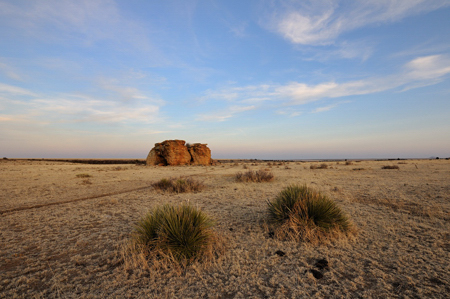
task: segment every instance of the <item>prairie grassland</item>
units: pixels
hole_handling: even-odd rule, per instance
[[[0,160],[0,298],[306,298],[310,297],[321,298],[446,298],[450,292],[450,160],[427,160],[389,161],[390,165],[398,165],[400,169],[382,169],[386,161],[365,161],[348,163],[327,162],[328,168],[311,169],[312,162],[269,165],[275,179],[269,183],[236,182],[235,176],[244,166],[229,163],[216,166],[154,167],[127,165],[92,165],[42,161]],[[132,263],[123,253],[136,223],[149,209],[162,204],[175,204],[187,202],[203,210],[216,221],[215,229],[226,241],[226,252],[209,265],[193,264],[181,273],[170,269],[151,270],[142,263]],[[300,242],[280,241],[271,237],[267,229],[267,200],[272,200],[282,189],[291,184],[305,184],[329,196],[345,211],[357,228],[356,237],[318,246]],[[164,178],[177,178],[181,175],[202,181],[206,187],[199,193],[172,193],[155,191],[151,185]],[[246,169],[255,171],[268,168],[267,163],[245,163]],[[328,260],[328,269],[317,269],[316,262],[321,259]],[[324,276],[318,280],[312,270],[320,271]]]

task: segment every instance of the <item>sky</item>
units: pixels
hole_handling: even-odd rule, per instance
[[[156,1],[150,0],[45,0],[0,0],[0,156],[11,158],[145,158],[155,143],[170,139],[180,139],[192,143],[208,143],[213,158],[284,159],[407,158],[450,157],[450,0],[368,0],[364,1],[312,0],[297,1],[289,0]]]

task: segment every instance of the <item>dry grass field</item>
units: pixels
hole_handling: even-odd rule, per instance
[[[327,167],[321,167],[322,162],[258,163],[225,163],[217,166],[151,167],[132,165],[95,165],[45,161],[0,160],[0,298],[311,298],[448,298],[450,291],[450,160],[433,160],[326,162]],[[216,221],[215,229],[225,241],[227,251],[210,265],[193,264],[180,273],[170,269],[150,269],[125,262],[122,254],[135,224],[150,208],[167,203],[175,204],[187,201],[200,208]],[[272,238],[266,228],[267,200],[271,200],[285,187],[292,183],[305,184],[322,192],[337,202],[352,220],[358,233],[352,239],[341,239],[327,245],[312,245],[304,242],[282,241]],[[156,181],[181,175],[202,181],[206,187],[198,193],[165,193],[150,187]],[[262,169],[271,170],[275,178],[270,182],[237,182],[234,175],[238,172]],[[329,268],[321,270],[322,278],[316,279],[311,270],[318,270],[315,264],[319,259],[327,259]],[[382,169],[383,166],[398,166],[399,169]]]

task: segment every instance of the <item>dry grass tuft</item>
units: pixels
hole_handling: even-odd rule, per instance
[[[81,184],[86,185],[90,185],[93,183],[88,179],[84,179]]]
[[[179,177],[181,178],[174,178],[168,179],[164,178],[159,181],[152,184],[153,187],[157,190],[179,193],[194,192],[198,192],[204,189],[205,185],[201,182],[189,177],[187,178]]]
[[[381,169],[399,169],[399,166],[397,165],[385,165],[384,167],[383,165]]]
[[[273,180],[274,176],[272,172],[264,170],[253,171],[249,171],[244,173],[240,172],[236,173],[235,177],[238,182],[269,182]]]
[[[324,163],[320,165],[310,165],[310,169],[327,169],[328,167],[328,165]]]
[[[306,186],[291,185],[280,192],[273,202],[268,202],[268,209],[269,221],[274,227],[276,236],[280,239],[287,239],[307,241],[311,243],[327,243],[332,240],[345,236],[353,235],[355,231],[351,222],[348,218],[336,204],[336,203],[324,195]]]
[[[126,269],[140,268],[155,269],[161,269],[165,270],[172,269],[179,271],[194,263],[209,263],[225,252],[223,239],[212,229],[214,222],[205,213],[187,204],[177,206],[166,205],[157,207],[147,213],[137,224],[134,232],[129,242],[122,247],[122,256]]]
[[[93,177],[89,174],[83,173],[81,174],[77,174],[76,177],[79,178],[88,178]]]

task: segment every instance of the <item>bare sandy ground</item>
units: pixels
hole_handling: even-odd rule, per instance
[[[0,160],[0,298],[310,298],[447,298],[450,291],[450,160],[369,161],[355,162],[351,166],[330,161],[328,169],[310,169],[311,163],[291,163],[283,165],[246,164],[249,169],[271,169],[276,179],[270,183],[236,183],[233,176],[237,171],[246,171],[242,165],[226,164],[208,167],[150,167],[130,165],[89,165],[42,161]],[[166,203],[176,204],[187,200],[216,219],[216,230],[227,239],[227,251],[216,263],[205,269],[200,265],[194,265],[178,276],[172,271],[153,271],[125,267],[120,254],[120,246],[127,242],[134,225],[149,208]],[[292,183],[306,184],[325,193],[335,200],[352,219],[358,230],[356,239],[336,242],[331,245],[313,246],[305,243],[283,242],[270,238],[264,228],[266,200],[272,200],[281,189]],[[177,194],[159,193],[151,188],[150,184],[162,178],[177,177],[181,175],[193,176],[205,183],[208,188],[198,193]],[[321,279],[316,279],[311,272],[316,261],[323,258],[329,260],[329,269]],[[399,165],[399,170],[380,169],[384,165]],[[279,250],[286,252],[283,257],[274,253]],[[91,177],[76,177],[85,174]]]

